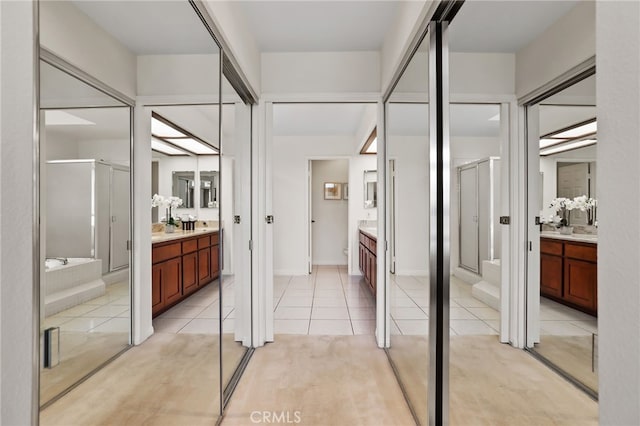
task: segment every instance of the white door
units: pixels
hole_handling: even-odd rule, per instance
[[[111,176],[111,217],[110,240],[111,247],[110,266],[110,271],[121,269],[129,266],[129,252],[128,248],[129,232],[130,210],[130,172],[127,170],[113,168]]]
[[[461,168],[459,174],[460,196],[460,266],[477,273],[479,271],[478,252],[478,244],[479,240],[478,229],[478,196],[477,192],[478,186],[478,172],[477,165],[466,168]]]

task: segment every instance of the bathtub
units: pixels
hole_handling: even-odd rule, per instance
[[[45,261],[45,273],[43,291],[45,316],[47,317],[105,294],[106,288],[105,283],[102,279],[102,260],[90,258],[67,258],[67,265],[61,260],[49,258]]]

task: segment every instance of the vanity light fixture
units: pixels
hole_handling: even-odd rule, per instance
[[[598,140],[594,139],[582,139],[584,140],[573,141],[567,142],[569,143],[564,143],[547,148],[540,151],[540,156],[545,156],[567,151],[596,144]]]
[[[374,128],[362,148],[360,152],[360,154],[377,154],[377,128]]]
[[[219,155],[218,148],[180,127],[156,113],[152,111],[152,149],[166,154],[166,145],[176,151],[180,151],[180,154],[175,153],[170,155]],[[159,142],[165,145],[165,151],[153,148],[154,139],[157,141],[155,146],[160,146]]]

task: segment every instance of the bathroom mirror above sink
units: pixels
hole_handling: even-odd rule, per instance
[[[364,173],[364,208],[375,208],[377,205],[377,170],[365,170]]]
[[[174,171],[172,174],[172,194],[177,197],[183,200],[183,204],[179,208],[194,208],[195,173],[192,171]]]
[[[218,182],[219,180],[217,171],[200,171],[200,208],[218,208]]]

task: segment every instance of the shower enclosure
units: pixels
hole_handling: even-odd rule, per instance
[[[46,169],[47,189],[47,225],[46,254],[47,258],[88,258],[102,260],[101,273],[105,274],[129,267],[128,243],[129,223],[129,167],[90,159],[80,160],[66,160],[48,161]]]

